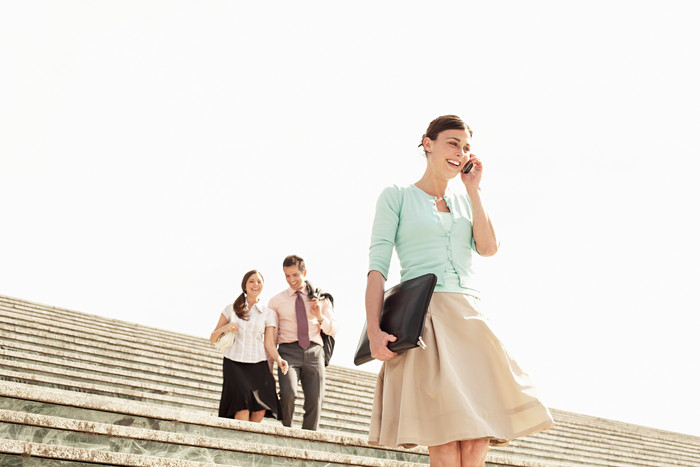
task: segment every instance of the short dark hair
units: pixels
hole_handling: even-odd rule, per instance
[[[301,273],[305,272],[305,265],[304,260],[300,257],[296,255],[289,255],[284,259],[283,263],[283,267],[297,266]]]
[[[440,132],[453,129],[463,130],[467,130],[470,136],[473,136],[473,133],[469,126],[464,123],[461,118],[455,115],[445,115],[436,118],[430,122],[428,128],[421,138],[421,143],[417,146],[422,148],[425,137],[429,137],[432,141],[436,140]],[[424,148],[425,155],[427,155],[427,153]]]

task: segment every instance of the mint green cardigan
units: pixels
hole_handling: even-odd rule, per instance
[[[472,213],[470,201],[466,194],[455,194],[448,190],[444,197],[452,216],[452,229],[448,232],[440,219],[435,203],[436,198],[429,195],[414,185],[403,187],[393,186],[384,189],[377,200],[369,254],[369,270],[377,270],[387,279],[393,249],[395,246],[401,267],[401,282],[428,273],[434,273],[437,277],[436,292],[450,292],[465,293],[479,297],[479,291],[475,283],[472,256],[477,251],[472,235]]]

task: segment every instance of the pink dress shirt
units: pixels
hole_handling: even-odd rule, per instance
[[[295,303],[296,301],[296,291],[289,287],[275,296],[268,303],[268,307],[274,310],[277,314],[278,321],[277,332],[277,344],[289,343],[298,341],[297,332],[297,323]],[[323,342],[320,334],[321,328],[326,335],[335,336],[337,328],[333,315],[333,308],[329,300],[325,299],[320,301],[322,315],[325,316],[320,326],[318,320],[311,314],[310,309],[312,302],[308,297],[308,291],[305,284],[301,291],[306,309],[310,341],[318,344],[322,346]]]

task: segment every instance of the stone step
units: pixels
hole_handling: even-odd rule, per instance
[[[199,339],[196,346],[187,348],[183,353],[181,344],[173,345],[172,337],[161,342],[159,347],[151,347],[152,339],[142,339],[134,340],[134,333],[130,332],[120,336],[113,330],[106,331],[93,325],[85,328],[74,320],[68,321],[62,326],[58,326],[54,319],[40,319],[27,323],[26,318],[19,313],[9,312],[2,320],[17,326],[12,332],[22,332],[32,335],[50,328],[52,333],[65,335],[68,340],[75,337],[90,335],[91,339],[87,344],[96,341],[102,341],[106,343],[114,342],[114,338],[118,336],[118,342],[124,342],[125,339],[139,345],[135,345],[132,349],[157,351],[165,349],[171,355],[178,355],[183,358],[190,359],[195,355],[202,357],[198,360],[210,363],[206,368],[210,369],[213,374],[219,374],[221,356],[208,343],[205,339]],[[368,373],[349,372],[341,367],[330,366],[328,371],[335,372],[337,381],[343,381],[356,388],[363,388],[369,391],[373,391],[376,380],[376,375]],[[92,348],[93,344],[87,347]]]
[[[350,381],[362,386],[371,388],[373,390],[376,385],[377,375],[378,374],[365,371],[355,368],[349,368],[331,365],[327,368],[332,368],[334,376],[335,377],[341,380]]]
[[[556,431],[552,433],[544,433],[534,436],[540,438],[554,450],[569,450],[573,444],[580,453],[595,454],[598,459],[606,459],[611,462],[618,461],[622,455],[626,463],[634,459],[635,465],[654,466],[677,465],[700,465],[700,451],[688,444],[682,445],[667,442],[658,436],[631,437],[623,433],[607,429],[599,430],[558,422],[555,413]],[[511,447],[520,453],[520,440],[514,440]],[[638,449],[640,445],[644,446],[643,450]]]
[[[154,365],[123,365],[115,358],[109,359],[97,357],[91,357],[89,363],[82,362],[88,358],[81,359],[82,355],[63,351],[52,352],[56,358],[46,349],[40,354],[31,351],[38,348],[19,342],[9,343],[5,340],[2,347],[9,350],[0,350],[0,355],[7,361],[6,365],[12,367],[11,359],[19,362],[29,370],[33,369],[38,370],[37,364],[44,368],[54,368],[56,373],[61,373],[61,369],[69,369],[81,374],[85,378],[92,377],[96,379],[105,378],[105,375],[122,378],[126,386],[148,387],[155,383],[162,387],[152,389],[157,392],[176,393],[197,397],[207,393],[207,398],[218,398],[221,388],[221,377],[209,378],[214,384],[206,384],[182,377],[184,372],[172,372],[150,373],[148,371],[157,367]],[[370,410],[373,391],[359,390],[349,384],[329,377],[327,381],[327,398],[339,405],[346,405],[350,413],[359,413],[354,409]],[[140,384],[134,384],[137,379]],[[167,362],[161,362],[164,366]]]
[[[14,440],[0,439],[0,466],[65,466],[69,467],[102,465],[123,466],[138,466],[149,467],[153,466],[172,467],[199,467],[210,466],[210,463],[193,462],[176,460],[144,455],[105,451],[90,449]]]
[[[141,356],[145,358],[160,361],[166,360],[195,368],[199,368],[204,370],[215,371],[220,368],[219,359],[214,359],[214,354],[207,356],[200,354],[189,355],[174,348],[172,344],[170,348],[149,343],[145,340],[133,338],[129,340],[121,339],[115,337],[95,336],[78,331],[65,329],[59,329],[52,331],[52,327],[47,327],[32,323],[21,322],[17,319],[3,317],[2,330],[20,334],[39,337],[45,340],[51,340],[54,347],[64,344],[71,344],[82,347],[83,349],[98,348],[116,354],[117,358],[130,358],[134,356]]]
[[[192,374],[183,370],[175,370],[162,366],[150,365],[134,363],[129,360],[118,360],[114,358],[106,358],[78,352],[74,350],[56,350],[52,347],[42,347],[38,342],[44,342],[39,339],[34,343],[14,340],[10,334],[4,334],[0,333],[4,338],[0,347],[0,353],[4,358],[40,362],[50,366],[71,366],[92,373],[105,373],[137,378],[147,381],[156,381],[179,387],[220,392],[221,386],[221,370],[215,375],[202,376],[199,380],[192,379]],[[335,366],[331,366],[327,368],[328,375],[327,384],[328,390],[335,390],[347,396],[348,404],[353,406],[362,405],[369,397],[369,402],[365,403],[366,408],[371,408],[371,400],[374,388],[362,388],[345,381],[339,380],[333,376]],[[165,365],[165,361],[160,364]]]
[[[135,426],[143,428],[151,428],[155,426],[160,430],[182,433],[194,433],[219,438],[232,436],[225,427],[194,425],[188,425],[162,419],[156,421],[152,418],[140,417],[102,411],[88,410],[72,406],[62,406],[25,400],[19,403],[14,399],[0,397],[0,408],[7,410],[16,407],[18,412],[25,413],[48,415],[85,421],[121,425]],[[251,434],[242,429],[243,431],[235,435],[235,439],[281,446],[289,445],[289,440],[283,440],[265,433]],[[319,448],[322,450],[332,448],[324,445]],[[275,424],[267,427],[278,427],[281,425]],[[208,416],[212,414],[202,414]],[[365,455],[371,453],[367,451]]]
[[[187,407],[193,410],[217,412],[218,408],[220,390],[213,392],[179,391],[159,384],[136,381],[126,381],[108,376],[87,374],[77,371],[32,364],[24,364],[0,358],[0,366],[3,370],[1,379],[38,385],[119,397],[125,399],[145,401],[158,404]],[[322,413],[321,426],[331,430],[337,430],[355,433],[366,433],[368,429],[368,411],[359,410],[338,397],[333,392],[325,398]],[[296,400],[295,420],[301,420],[303,413],[303,392]]]
[[[633,445],[618,445],[610,441],[602,442],[602,438],[598,438],[599,444],[593,441],[587,442],[577,438],[570,439],[568,444],[558,432],[557,436],[543,434],[512,441],[508,447],[497,448],[499,452],[515,455],[519,458],[528,457],[535,459],[549,459],[553,461],[566,462],[566,465],[575,465],[617,467],[630,466],[658,467],[674,465],[697,465],[698,459],[693,459],[668,449],[657,451],[653,449],[641,451]],[[543,450],[548,454],[543,456]]]
[[[15,308],[8,309],[0,304],[0,311],[5,315],[4,322],[21,325],[29,329],[49,331],[59,334],[88,336],[92,339],[104,341],[116,340],[138,344],[152,348],[174,352],[180,356],[191,356],[197,359],[213,361],[216,355],[215,349],[211,346],[202,346],[202,342],[208,342],[202,338],[194,339],[190,338],[185,342],[173,341],[171,336],[154,334],[147,329],[121,329],[113,325],[107,326],[98,323],[61,317],[53,315],[36,315],[31,321],[27,321],[23,310]]]
[[[183,356],[178,359],[174,359],[173,355],[152,351],[145,346],[131,347],[119,345],[114,346],[115,339],[101,341],[79,338],[85,334],[76,329],[70,334],[61,334],[53,330],[51,332],[51,341],[47,340],[50,334],[37,325],[32,327],[21,326],[16,319],[6,318],[10,325],[4,323],[0,324],[0,334],[5,340],[5,346],[12,347],[11,342],[16,342],[16,348],[28,349],[33,345],[37,353],[48,355],[54,355],[62,349],[74,352],[77,357],[88,359],[101,358],[103,362],[109,360],[113,362],[131,362],[135,361],[147,365],[139,370],[144,371],[147,367],[160,368],[167,364],[180,373],[191,375],[196,372],[204,378],[220,380],[221,366],[221,356],[217,356],[216,364],[203,366],[198,362],[191,362],[188,357]],[[361,381],[341,377],[331,378],[334,384],[342,385],[356,392],[373,393],[374,387],[374,378],[371,385]],[[337,367],[329,366],[327,372],[333,374]]]
[[[30,322],[45,315],[47,320],[42,324],[49,325],[59,319],[66,329],[79,329],[85,333],[92,329],[96,335],[118,335],[122,338],[128,340],[135,336],[139,336],[148,343],[158,339],[165,347],[174,348],[183,348],[182,340],[187,342],[187,355],[192,352],[208,356],[216,369],[221,357],[206,339],[131,323],[51,306],[37,304],[0,295],[0,310],[18,311],[15,316],[27,323],[27,311],[32,311],[38,314],[30,316]],[[354,384],[365,385],[370,388],[375,388],[376,374],[332,365],[328,368],[336,371],[336,375],[342,379],[342,375],[347,375]]]
[[[557,416],[561,422],[565,422],[573,426],[609,430],[613,430],[631,436],[636,436],[649,437],[653,439],[663,439],[672,443],[677,442],[686,445],[695,443],[700,439],[696,436],[690,435],[647,427],[618,421],[564,411],[560,410],[556,410]]]
[[[27,354],[33,354],[40,358],[55,358],[72,361],[77,361],[100,366],[114,370],[122,369],[130,371],[134,371],[157,378],[169,378],[182,380],[183,384],[201,383],[220,384],[221,380],[221,371],[215,376],[212,371],[205,374],[188,371],[184,365],[162,366],[162,362],[158,365],[150,364],[140,359],[119,360],[100,349],[82,347],[70,344],[65,344],[60,347],[53,346],[54,341],[48,342],[39,338],[16,334],[0,329],[0,348]]]
[[[646,447],[671,447],[675,449],[687,450],[693,443],[698,441],[697,437],[688,437],[684,435],[675,437],[673,433],[661,430],[645,429],[640,430],[636,428],[645,428],[629,424],[602,423],[600,419],[580,415],[574,418],[567,412],[554,409],[553,413],[558,425],[566,429],[571,437],[581,434],[585,437],[596,439],[602,436],[606,437],[617,437],[615,444],[626,440],[634,442],[644,442]],[[700,449],[690,449],[690,451],[700,454]]]
[[[357,417],[352,416],[346,412],[339,415],[335,412],[341,410],[336,407],[335,409],[328,404],[324,405],[324,416],[325,414],[324,426],[333,429],[341,429],[357,433],[366,433],[367,429],[367,421],[369,417],[369,410],[364,414],[360,413],[356,413]],[[608,430],[604,433],[594,432],[590,438],[590,445],[593,450],[600,448],[601,444],[598,440],[602,434],[605,440],[611,439],[617,448],[624,449],[625,442],[634,444],[639,442],[639,438],[632,439],[627,435],[621,437],[617,437]],[[155,384],[137,386],[136,388],[156,395],[166,393],[168,391]],[[204,407],[195,404],[195,408],[203,408],[215,411],[218,400],[218,392],[209,397],[210,403]],[[583,432],[586,427],[579,427],[570,430],[568,431],[576,435],[582,447]],[[566,424],[562,424],[558,419],[557,436],[560,437],[567,432]],[[170,403],[174,405],[185,405],[184,400],[166,399],[160,403]],[[99,387],[79,385],[83,390],[99,390]],[[25,369],[25,375],[28,371],[35,370],[41,370],[46,368],[31,366]],[[647,439],[645,441],[647,445],[647,452],[653,445],[653,440]],[[128,397],[135,397],[136,393],[128,392],[123,396]],[[521,452],[525,451],[525,445],[515,443],[517,447],[522,448]],[[19,378],[20,372],[10,374],[11,377]],[[298,412],[297,421],[301,419],[301,411]],[[111,393],[103,389],[100,393],[107,394]],[[74,372],[77,376],[84,376],[82,373]],[[120,386],[127,386],[121,382]],[[55,384],[56,380],[49,381]],[[353,421],[354,425],[348,423]],[[179,395],[183,395],[182,391]],[[335,417],[335,420],[330,421]]]
[[[0,433],[10,433],[14,441],[34,443],[33,439],[40,437],[46,442],[40,444],[79,448],[87,444],[99,446],[98,451],[117,452],[137,455],[142,452],[152,453],[149,457],[171,458],[182,461],[192,461],[206,463],[245,465],[279,465],[290,461],[303,461],[309,466],[340,465],[372,466],[377,465],[407,465],[399,461],[390,462],[335,452],[319,451],[288,447],[281,448],[257,443],[248,443],[231,439],[210,438],[198,435],[168,433],[157,430],[129,427],[99,423],[87,423],[72,419],[0,410]]]
[[[64,403],[25,400],[16,407],[9,396],[0,399],[0,408],[19,412],[120,425],[126,423],[134,427],[155,430],[153,424],[185,427],[182,433],[190,435],[203,433],[210,438],[225,438],[217,429],[229,434],[234,428],[216,424],[237,422],[216,417],[221,380],[221,355],[209,344],[208,340],[54,308],[0,296],[0,389],[14,385],[25,389],[71,395],[80,399],[111,400],[111,404],[127,407],[153,407],[158,413],[177,414],[169,417],[116,413]],[[700,466],[700,438],[552,409],[556,426],[548,431],[513,441],[509,447],[490,449],[488,466],[548,466],[557,465],[613,467],[628,466],[659,467],[663,465]],[[314,436],[330,437],[337,436],[365,440],[377,374],[332,365],[327,368],[326,392],[320,429]],[[252,430],[237,429],[233,440],[256,443],[259,437],[277,438],[279,442],[266,440],[262,444],[296,443],[295,438],[276,420],[266,419]],[[183,413],[188,417],[208,417],[216,426],[184,423],[179,419]],[[22,458],[15,454],[4,454],[0,462],[36,461],[37,457]],[[295,417],[295,427],[301,424],[303,395],[300,390]],[[427,453],[421,447],[419,462],[427,463]],[[47,462],[63,462],[76,466],[70,460],[48,459]],[[272,435],[262,434],[255,430],[274,430]],[[354,446],[349,454],[365,456],[356,452],[360,447]],[[29,439],[29,443],[43,443],[41,439]],[[300,466],[305,460],[289,461]],[[196,425],[196,434],[186,431]],[[198,400],[205,405],[192,405]],[[325,450],[317,445],[312,450]],[[178,434],[177,428],[167,429]]]
[[[100,381],[117,386],[123,386],[129,388],[137,387],[156,393],[175,394],[187,397],[199,398],[218,401],[221,389],[220,383],[211,385],[188,382],[174,378],[159,376],[145,375],[138,372],[84,363],[77,360],[58,359],[44,356],[38,357],[34,354],[0,349],[0,364],[10,370],[21,370],[28,374],[53,374],[75,380]],[[364,416],[371,408],[370,394],[354,394],[349,391],[340,389],[334,384],[333,380],[328,380],[326,401],[338,406],[344,413]]]
[[[20,407],[24,412],[39,413],[45,413],[45,409],[38,408],[35,406],[30,407],[24,404]],[[55,408],[51,408],[52,412],[49,412],[53,415],[65,416],[67,414],[61,413],[56,413]],[[68,413],[75,413],[76,408],[72,407],[67,407]],[[90,421],[102,421],[99,418],[95,419],[94,418]],[[87,417],[80,417],[83,419],[87,419]],[[111,420],[112,424],[116,420]],[[520,453],[521,458],[523,453]],[[571,459],[576,459],[572,457]],[[162,423],[164,422],[159,422]]]
[[[33,333],[22,332],[4,323],[0,323],[0,337],[4,345],[10,347],[13,342],[20,342],[29,345],[34,345],[43,352],[66,351],[75,352],[81,359],[85,356],[96,356],[117,361],[124,360],[138,363],[147,366],[152,365],[160,368],[167,358],[153,358],[147,350],[143,349],[141,353],[123,352],[121,346],[115,345],[108,345],[98,341],[91,341],[87,339],[82,339],[69,340],[63,335],[40,331]],[[214,367],[204,369],[198,365],[190,364],[184,359],[169,359],[167,368],[190,373],[190,379],[205,377],[221,372],[221,363],[219,362],[218,372]]]
[[[555,427],[547,431],[511,441],[510,445],[506,447],[493,448],[492,452],[496,451],[522,459],[545,460],[563,462],[567,465],[608,466],[639,466],[658,467],[670,465],[700,465],[699,450],[689,445],[680,450],[664,446],[662,440],[655,438],[656,443],[644,444],[645,450],[639,450],[639,440],[631,442],[622,438],[608,438],[609,433],[600,433],[595,437],[580,436],[577,432],[558,420],[557,413],[554,410]]]
[[[28,323],[22,311],[16,311],[26,308],[17,303],[13,308],[8,308],[7,318],[16,318],[14,324],[21,325],[26,324],[31,333],[50,327],[52,332],[61,333],[66,330],[67,335],[82,335],[88,334],[96,340],[103,338],[108,340],[115,337],[143,344],[150,348],[152,343],[158,343],[157,347],[161,347],[173,351],[186,350],[180,353],[182,357],[201,356],[203,361],[209,361],[215,371],[218,371],[221,357],[219,353],[210,345],[206,339],[183,335],[189,339],[189,346],[184,346],[179,342],[174,347],[172,333],[164,333],[158,329],[132,325],[134,324],[88,315],[91,321],[86,321],[83,314],[64,311],[68,316],[62,319],[53,314],[49,317],[42,317],[43,313]],[[376,379],[376,375],[364,372],[357,373],[353,370],[347,372],[345,368],[336,367],[337,375],[342,381],[344,375],[350,378],[351,384],[366,387],[373,391]],[[95,324],[94,319],[110,323],[110,327],[106,330],[104,324]],[[122,331],[115,329],[114,323],[118,323],[126,328]],[[157,332],[163,334],[161,339],[157,340],[151,337]],[[3,310],[2,296],[0,296],[0,310]],[[34,307],[35,311],[40,308]],[[335,368],[332,364],[330,368]]]
[[[350,378],[345,378],[339,375],[333,370],[338,367],[328,370],[332,367],[327,367],[327,373],[330,377],[330,383],[336,388],[345,392],[351,393],[367,397],[371,400],[374,394],[376,383],[376,375],[371,386],[362,384],[354,381]]]
[[[41,324],[48,326],[61,324],[61,328],[70,330],[79,329],[84,333],[91,333],[97,336],[117,336],[121,339],[129,340],[136,336],[147,342],[160,342],[164,347],[173,348],[173,337],[177,337],[177,348],[186,349],[185,355],[192,353],[204,355],[212,359],[213,364],[218,365],[220,356],[206,339],[117,320],[51,306],[37,304],[0,295],[0,310],[8,310],[8,316],[13,316],[11,312],[16,311],[15,317],[26,323],[27,311],[35,313],[30,322],[36,319],[42,319]],[[373,389],[376,381],[376,374],[342,367],[330,366],[336,370],[336,376],[342,379],[344,375],[350,378],[354,384],[363,385]]]
[[[0,427],[2,438],[31,442],[51,443],[80,447],[82,433],[110,437],[107,441],[89,441],[94,446],[113,445],[116,439],[126,440],[120,451],[127,452],[135,443],[141,446],[138,452],[159,453],[165,448],[157,443],[194,447],[208,451],[206,462],[223,450],[259,454],[275,458],[284,450],[284,458],[351,465],[404,465],[408,462],[427,463],[427,451],[421,448],[411,450],[378,448],[370,446],[360,437],[287,428],[280,425],[259,424],[219,418],[214,415],[188,411],[132,401],[128,403],[114,398],[27,386],[17,383],[0,384],[0,421],[5,425]],[[180,447],[178,457],[183,460],[203,461],[203,453],[192,454],[182,453]],[[25,427],[39,427],[43,430],[31,430]],[[57,430],[71,433],[61,435]],[[265,460],[255,458],[264,465]],[[247,461],[241,465],[252,465]]]
[[[144,382],[157,383],[165,386],[169,386],[184,391],[202,391],[214,393],[221,393],[221,377],[208,379],[202,382],[198,382],[179,376],[186,374],[169,372],[155,373],[146,370],[154,368],[141,365],[125,365],[121,363],[114,365],[115,361],[101,358],[89,359],[77,359],[75,355],[67,352],[56,352],[52,354],[39,354],[24,346],[23,350],[6,350],[0,348],[0,358],[7,361],[15,361],[23,365],[40,365],[53,368],[73,369],[85,375],[102,376],[108,375],[126,380],[136,380]],[[18,349],[20,346],[12,346],[12,348]]]
[[[148,338],[150,336],[168,342],[176,338],[178,342],[198,346],[201,338],[187,334],[170,331],[105,317],[58,307],[20,300],[0,295],[0,308],[7,310],[18,310],[24,315],[34,318],[38,316],[59,319],[80,325],[93,326],[97,329],[113,329],[122,331],[127,335],[137,335]]]

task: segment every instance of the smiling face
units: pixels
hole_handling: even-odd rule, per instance
[[[297,265],[283,267],[285,278],[290,287],[294,290],[301,290],[304,286],[304,279],[306,275],[306,271],[301,272]]]
[[[427,137],[424,138],[423,145],[427,154],[428,162],[433,171],[449,179],[454,178],[469,160],[470,156],[470,150],[471,138],[467,130],[453,129],[441,131],[434,140]]]
[[[257,273],[253,273],[247,280],[245,284],[245,289],[249,300],[255,301],[262,291],[264,282],[262,276]]]

